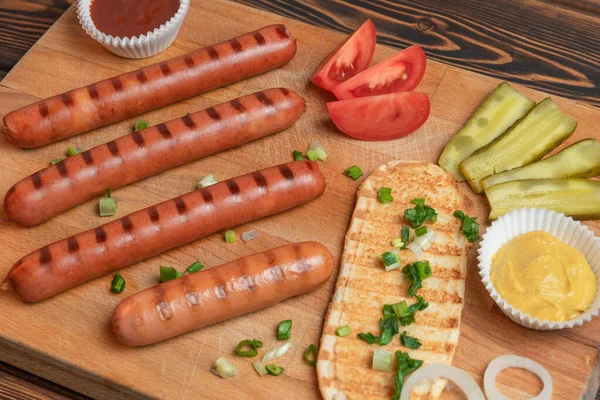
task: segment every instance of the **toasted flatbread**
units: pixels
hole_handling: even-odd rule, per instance
[[[394,161],[379,167],[362,185],[358,192],[356,205],[347,235],[339,274],[333,299],[326,315],[317,364],[318,382],[324,400],[391,399],[394,391],[395,365],[388,373],[371,369],[373,349],[385,349],[392,352],[399,350],[408,352],[411,357],[429,363],[451,363],[459,338],[461,313],[464,302],[468,242],[461,232],[462,222],[451,214],[461,207],[461,200],[455,180],[439,167],[428,163]],[[409,299],[407,294],[409,285],[400,269],[386,272],[382,263],[381,254],[392,249],[391,240],[400,236],[401,227],[409,223],[403,219],[403,209],[415,207],[409,202],[416,198],[426,198],[426,204],[434,208],[440,216],[432,227],[437,237],[422,259],[431,263],[433,276],[423,281],[423,288],[417,293],[430,303],[428,308],[417,313],[415,323],[407,327],[400,327],[400,332],[406,330],[408,335],[418,338],[423,344],[418,350],[411,350],[401,345],[398,335],[386,346],[370,345],[356,337],[359,332],[371,332],[378,336],[383,305],[406,300],[409,305],[415,302],[415,298]],[[411,399],[438,399],[447,383],[441,379],[431,383],[423,383],[412,392]],[[378,191],[381,186],[392,188],[393,202],[384,204],[377,201]],[[414,253],[409,250],[400,250],[402,265],[416,261]],[[335,330],[344,325],[351,327],[352,333],[342,338],[336,335]]]

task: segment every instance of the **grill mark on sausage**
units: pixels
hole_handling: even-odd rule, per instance
[[[164,76],[169,76],[171,73],[171,71],[167,63],[165,62],[163,62],[159,64],[161,71],[162,72]]]
[[[232,39],[231,41],[230,39],[230,44],[234,52],[238,53],[242,51],[242,47],[240,43],[237,39]]]
[[[208,114],[210,118],[217,121],[221,120],[221,117],[214,107],[209,107],[211,108],[206,109],[206,113]]]
[[[213,197],[209,190],[205,188],[202,188],[200,191],[201,194],[205,203],[212,203],[213,201]]]
[[[156,306],[162,320],[170,320],[173,316],[173,310],[170,305],[168,301],[165,301],[165,293],[164,288],[160,285],[155,286],[156,296]]]
[[[196,124],[195,123],[189,114],[182,117],[182,120],[187,127],[191,129],[193,129],[197,128]]]
[[[40,249],[40,258],[39,260],[42,265],[50,263],[51,259],[52,261],[52,256],[48,247],[49,246],[46,246]]]
[[[217,60],[219,59],[219,55],[214,47],[215,46],[208,46],[207,48],[206,46],[206,51],[207,51],[209,55],[212,60]]]
[[[38,190],[42,188],[41,176],[39,172],[37,172],[31,175],[31,179],[33,183],[36,190]]]
[[[61,99],[64,105],[68,107],[72,107],[73,105],[73,101],[72,97],[70,93],[64,93],[61,95]]]
[[[266,179],[264,175],[259,171],[257,171],[251,174],[255,182],[259,188],[261,188],[266,189],[267,185]]]
[[[246,109],[240,101],[239,99],[235,99],[231,101],[230,102],[230,103],[234,109],[241,113],[247,112],[246,111]]]
[[[266,106],[273,106],[273,101],[262,92],[257,92],[259,93],[255,93],[255,97],[263,104]]]
[[[123,90],[123,85],[121,81],[118,77],[114,77],[116,78],[111,79],[111,83],[115,91],[119,92]]]
[[[106,241],[107,239],[106,233],[102,226],[97,228],[96,228],[94,232],[95,232],[96,240],[97,243],[102,243]]]
[[[40,115],[45,118],[46,117],[49,115],[49,110],[46,102],[45,101],[41,101],[43,102],[38,103],[38,107]]]
[[[227,298],[227,290],[225,282],[221,275],[219,273],[217,268],[212,268],[206,271],[211,274],[211,281],[214,282],[214,293],[218,299],[223,299]]]
[[[286,165],[280,165],[278,168],[280,172],[285,179],[289,181],[291,181],[294,179],[294,175],[292,170]]]
[[[68,175],[68,171],[67,171],[65,162],[64,160],[55,164],[55,166],[59,172],[59,174],[63,177],[67,177]]]
[[[141,69],[136,72],[136,77],[138,81],[142,84],[146,83],[147,81],[147,77],[145,73],[142,69]]]
[[[114,141],[107,142],[106,145],[112,155],[116,157],[119,156],[119,149],[117,144],[116,141],[112,140]]]
[[[280,88],[280,90],[284,96],[288,96],[290,92],[288,89],[284,88]]]
[[[241,258],[239,266],[240,272],[240,276],[238,280],[241,285],[241,289],[245,290],[245,291],[250,293],[255,291],[256,287],[255,281],[253,276],[248,273],[248,268],[247,259]],[[240,288],[239,284],[237,287]]]
[[[289,37],[288,31],[284,25],[279,25],[278,27],[277,25],[276,31],[280,38],[283,39],[288,39]]]
[[[133,225],[129,216],[124,216],[126,217],[121,218],[121,222],[123,229],[125,232],[129,232],[133,229]]]
[[[267,259],[267,262],[269,266],[275,266],[277,260],[277,256],[276,255],[273,251],[269,250],[264,253]]]
[[[181,198],[177,198],[173,200],[176,206],[177,210],[180,215],[184,215],[186,213],[187,209],[187,207],[184,200]]]
[[[253,35],[258,45],[261,46],[265,44],[266,42],[264,36],[259,32],[255,32]]]
[[[240,189],[238,184],[233,180],[229,180],[225,182],[227,183],[226,184],[232,196],[239,196],[240,192]]]
[[[90,150],[88,150],[81,153],[81,156],[86,164],[87,165],[91,165],[93,164],[93,160],[92,155]]]
[[[156,222],[160,219],[160,216],[157,209],[155,207],[151,207],[148,209],[148,213],[150,216],[151,221]]]
[[[195,63],[192,57],[188,54],[184,56],[184,60],[188,68],[191,68],[195,66]]]
[[[170,139],[172,135],[171,134],[171,133],[167,126],[163,123],[162,123],[157,126],[157,128],[158,130],[165,139]]]
[[[311,270],[311,266],[310,262],[303,257],[302,258],[302,253],[300,245],[296,243],[293,246],[294,253],[296,262],[296,266],[295,270],[301,273],[305,273]]]
[[[70,253],[77,252],[79,249],[79,244],[76,238],[73,236],[74,237],[70,237],[67,239],[68,249]]]
[[[96,88],[96,85],[94,84],[87,86],[87,91],[89,95],[92,100],[95,100],[99,98],[99,94]]]
[[[138,132],[133,132],[132,135],[132,137],[134,141],[139,147],[143,147],[145,146],[145,142],[143,136]]]

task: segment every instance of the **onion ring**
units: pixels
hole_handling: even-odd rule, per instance
[[[454,382],[466,395],[468,400],[485,400],[485,396],[478,385],[472,377],[465,371],[447,364],[429,364],[420,368],[411,374],[405,382],[401,395],[400,400],[409,400],[410,395],[415,387],[425,379],[430,379],[432,380],[442,378],[448,379]],[[496,400],[496,398],[491,397],[489,398]]]
[[[530,359],[513,355],[503,355],[492,360],[486,369],[484,376],[484,388],[486,396],[490,399],[497,400],[512,400],[503,394],[496,388],[496,378],[499,373],[508,368],[519,368],[527,370],[535,374],[542,380],[544,387],[540,394],[529,400],[551,400],[553,385],[551,377],[547,370],[538,363]]]

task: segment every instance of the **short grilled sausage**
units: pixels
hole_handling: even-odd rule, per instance
[[[102,194],[108,188],[115,189],[143,178],[205,156],[249,142],[286,128],[293,124],[305,109],[304,100],[296,93],[284,88],[277,88],[256,93],[128,135],[73,156],[39,171],[15,184],[5,195],[4,206],[9,220],[13,220],[25,226],[37,225],[66,210]]]
[[[13,266],[5,279],[24,301],[35,302],[55,295],[84,282],[216,232],[263,217],[275,214],[305,203],[321,195],[325,189],[324,177],[315,162],[299,161],[268,168],[212,185],[133,213],[96,228],[50,244],[24,257]]]
[[[333,257],[324,245],[314,242],[306,242],[287,245],[268,251],[252,255],[206,270],[155,286],[132,295],[121,302],[115,309],[113,315],[113,328],[119,341],[130,346],[141,346],[159,342],[214,323],[262,309],[283,300],[315,289],[328,280],[333,270]]]
[[[202,48],[180,56],[127,73],[57,95],[11,112],[4,117],[4,131],[12,142],[23,148],[32,148],[41,146],[140,114],[255,75],[263,73],[287,63],[296,53],[296,43],[285,25],[271,25],[224,42]]]

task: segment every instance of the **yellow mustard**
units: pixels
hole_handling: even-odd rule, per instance
[[[491,274],[492,283],[502,298],[515,308],[540,320],[561,321],[573,319],[590,306],[596,296],[597,286],[596,276],[582,254],[576,249],[562,242],[547,232],[541,231],[533,231],[514,238],[501,247],[499,251],[492,257]]]

